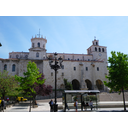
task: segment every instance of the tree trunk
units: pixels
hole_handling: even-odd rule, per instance
[[[37,106],[36,102],[35,97],[36,99],[36,95],[34,95],[33,98],[33,108],[34,108],[36,104]]]
[[[33,95],[33,109],[35,104],[35,99]]]
[[[2,97],[5,101],[5,96],[3,92]]]
[[[124,93],[124,89],[122,85],[122,89],[123,99],[124,107],[124,111],[126,111],[125,98]]]

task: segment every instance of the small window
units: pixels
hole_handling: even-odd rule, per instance
[[[34,48],[34,43],[32,43],[32,47]]]
[[[14,63],[12,66],[12,72],[15,72],[15,67],[16,67]]]
[[[99,67],[97,67],[97,71],[99,71]]]
[[[104,52],[104,48],[102,48],[102,52]]]
[[[70,60],[70,58],[67,59]]]
[[[62,76],[64,76],[64,73],[62,73]]]
[[[78,61],[80,60],[78,59],[77,59]]]
[[[101,52],[101,49],[99,47],[99,52]]]
[[[51,76],[53,76],[53,72],[51,72]]]
[[[97,45],[98,45],[97,41],[96,44]]]
[[[88,71],[88,67],[86,67],[86,71]]]
[[[38,47],[40,47],[40,43],[38,41]]]
[[[5,63],[4,68],[4,70],[7,70],[7,65]]]
[[[11,59],[11,54],[10,57]]]
[[[95,51],[97,51],[97,48],[95,46]]]
[[[36,57],[39,57],[39,53],[36,53]]]
[[[87,60],[90,61],[90,59]]]
[[[74,67],[74,70],[76,70],[76,67]]]

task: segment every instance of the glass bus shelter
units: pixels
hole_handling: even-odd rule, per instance
[[[92,100],[94,108],[97,110],[98,108],[99,95],[98,95],[100,91],[98,90],[64,90],[62,99],[63,105],[63,109],[66,113],[66,102],[69,108],[70,109],[75,109],[74,104],[74,103],[76,100],[77,98],[78,104],[78,109],[82,109],[80,110],[83,111],[83,107],[82,103],[84,100],[84,102],[89,104],[90,100]]]

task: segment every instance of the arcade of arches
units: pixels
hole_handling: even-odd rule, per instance
[[[75,80],[72,80],[73,90],[80,90],[80,84],[78,80],[77,79],[73,79]],[[97,81],[96,79],[96,86],[98,90],[104,90],[104,86],[102,81],[98,79]],[[87,86],[88,90],[93,90],[92,84],[90,80],[88,79],[86,79],[85,82]]]

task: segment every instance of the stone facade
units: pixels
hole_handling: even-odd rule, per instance
[[[107,69],[107,48],[104,46],[100,46],[99,44],[99,40],[94,39],[91,46],[87,49],[87,54],[75,54],[61,53],[57,53],[57,58],[61,57],[63,60],[63,64],[64,68],[63,69],[59,69],[57,73],[57,89],[64,89],[64,84],[63,79],[65,78],[66,79],[73,84],[73,89],[77,90],[78,89],[98,89],[102,91],[107,91],[107,87],[104,86],[103,81],[106,81],[105,74],[106,76],[108,72]],[[47,39],[42,37],[38,37],[33,38],[32,36],[31,43],[31,47],[28,52],[10,52],[9,55],[9,59],[4,59],[0,58],[0,69],[1,71],[6,70],[12,75],[16,75],[23,76],[23,72],[26,72],[28,62],[31,61],[36,63],[38,68],[39,68],[39,71],[45,75],[45,80],[46,78],[45,84],[48,85],[55,86],[55,74],[54,70],[50,68],[49,63],[49,59],[48,61],[47,57],[52,57],[50,58],[54,59],[54,53],[47,53],[46,47]]]

